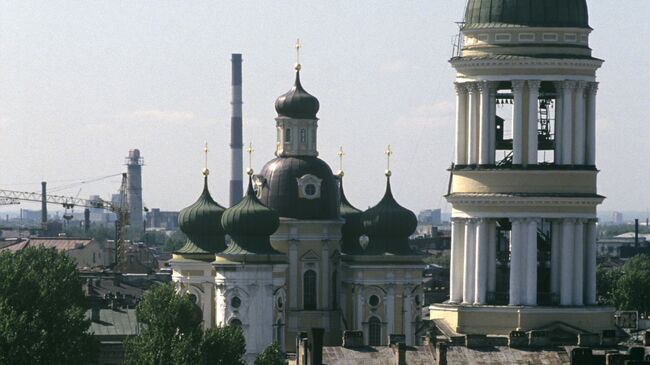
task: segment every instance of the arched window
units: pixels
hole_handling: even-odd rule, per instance
[[[378,318],[373,316],[369,320],[369,346],[381,346],[381,323]]]
[[[284,142],[287,143],[291,143],[291,137],[292,139],[291,133],[291,129],[289,128],[288,127],[285,131],[285,138]]]
[[[315,310],[317,306],[317,291],[316,272],[312,270],[307,270],[303,276],[303,304],[305,310]]]

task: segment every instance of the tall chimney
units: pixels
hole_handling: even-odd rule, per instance
[[[242,54],[232,54],[232,94],[231,139],[231,169],[230,192],[230,207],[236,204],[243,198],[243,162],[242,119]]]
[[[142,192],[142,167],[144,163],[139,150],[137,149],[129,150],[129,154],[125,162],[127,166],[127,198],[129,210],[129,223],[128,238],[135,241],[140,239],[144,233],[143,211]]]
[[[88,232],[90,227],[90,210],[89,208],[85,208],[84,213],[84,228],[85,232]]]
[[[47,184],[44,180],[40,183],[42,184],[42,188],[41,211],[41,223],[44,235],[46,234],[47,228],[48,213],[47,212],[47,197],[46,199],[47,190],[46,186]]]
[[[639,247],[639,219],[635,219],[635,248],[638,249]]]

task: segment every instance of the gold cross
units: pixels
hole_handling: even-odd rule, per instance
[[[387,157],[387,168],[385,172],[386,176],[390,176],[391,175],[390,164],[390,160],[393,153],[393,152],[390,145],[389,144],[384,152]]]
[[[300,44],[300,39],[298,38],[295,45],[296,53],[296,57],[297,61],[295,66],[295,70],[300,71],[301,67],[300,60],[300,51],[302,47],[301,42]]]
[[[203,175],[206,176],[210,175],[209,174],[208,163],[208,151],[209,153],[208,144],[206,140],[204,147],[205,163],[205,165],[203,171]]]
[[[253,154],[255,150],[253,148],[252,143],[249,143],[249,145],[246,151],[248,154],[248,166],[247,173],[249,176],[253,174],[252,163],[252,154]]]
[[[339,176],[343,176],[344,175],[343,168],[343,158],[345,154],[341,145],[338,152],[337,151],[337,155],[339,158],[339,169],[338,174]]]

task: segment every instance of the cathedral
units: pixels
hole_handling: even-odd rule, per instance
[[[197,201],[180,212],[179,224],[189,241],[175,253],[170,263],[178,290],[190,295],[201,309],[205,327],[232,325],[240,326],[246,339],[247,357],[252,359],[274,341],[286,352],[296,352],[296,337],[315,329],[322,329],[324,346],[341,345],[344,330],[362,332],[364,344],[374,346],[388,345],[390,335],[397,335],[409,345],[415,344],[423,303],[421,287],[423,265],[422,256],[410,248],[408,238],[416,230],[417,220],[413,212],[399,205],[392,193],[390,163],[386,172],[385,194],[375,206],[365,211],[354,208],[343,192],[343,171],[333,172],[326,162],[318,158],[317,136],[319,101],[304,90],[300,80],[300,64],[296,64],[294,86],[275,102],[277,139],[275,157],[256,174],[249,167],[247,192],[240,202],[227,209],[213,200],[208,189],[208,169],[203,170],[205,182],[204,190]],[[390,161],[390,147],[386,152]]]

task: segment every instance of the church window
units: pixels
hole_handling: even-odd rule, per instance
[[[312,270],[307,270],[303,276],[303,304],[305,310],[315,310],[317,305],[317,293],[316,276],[316,272]]]
[[[371,295],[369,298],[368,302],[370,306],[375,307],[377,307],[378,306],[380,302],[380,298],[376,295]]]
[[[231,306],[236,309],[237,307],[238,309],[241,305],[241,300],[240,298],[235,296],[231,300]]]
[[[242,323],[239,319],[235,318],[233,318],[229,323],[230,326],[235,327],[242,327]]]
[[[288,127],[285,131],[285,138],[284,142],[287,143],[291,143],[291,137],[292,139],[291,133],[291,129],[289,128]]]
[[[415,302],[416,306],[419,306],[420,304],[420,299],[419,295],[416,295],[415,298]]]
[[[373,316],[369,320],[368,324],[369,330],[369,346],[381,346],[381,323],[378,318]]]
[[[315,185],[313,184],[307,184],[305,187],[305,194],[308,196],[312,196],[317,193],[316,192],[317,190]]]
[[[281,296],[277,298],[277,304],[276,302],[277,309],[281,311],[282,310],[284,306],[284,302],[283,297],[281,297]]]
[[[306,143],[306,130],[304,129],[300,129],[300,142],[302,143]]]

